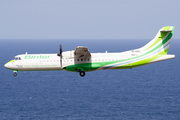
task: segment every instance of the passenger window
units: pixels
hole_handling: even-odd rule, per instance
[[[86,58],[83,60],[86,61]]]
[[[76,60],[79,61],[79,59]]]
[[[80,60],[83,61],[83,59]]]
[[[21,60],[20,56],[19,59],[20,60]]]

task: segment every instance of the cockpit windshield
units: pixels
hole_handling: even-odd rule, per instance
[[[21,57],[16,57],[12,60],[21,60]]]

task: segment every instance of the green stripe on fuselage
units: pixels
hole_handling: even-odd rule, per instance
[[[165,51],[163,51],[160,53],[150,58],[145,59],[137,62],[132,63],[131,66],[124,65],[113,68],[114,69],[123,69],[136,67],[148,64],[150,62],[164,55],[166,55],[164,54],[168,51],[168,47]]]
[[[146,55],[151,53],[157,50],[158,49],[169,40],[168,37],[163,41],[163,42],[150,51],[142,55],[136,57],[124,59],[125,60],[112,61],[104,62],[88,63],[78,64],[66,66],[66,69],[64,69],[68,71],[72,71],[76,72],[77,70],[77,68],[83,68],[85,72],[86,71],[92,71],[97,69],[106,65],[114,64],[116,63],[128,61],[133,60],[138,58],[143,57]],[[160,53],[158,54],[163,54],[160,56],[167,54],[167,52],[168,48],[167,50],[163,51]],[[147,62],[143,62],[143,60],[140,62],[139,62],[139,66],[144,65],[142,64],[147,64]],[[126,66],[128,65],[127,63],[124,67],[125,68],[131,68],[131,66]],[[123,66],[122,67],[121,69],[123,69]],[[138,65],[134,65],[137,66],[138,66]],[[156,54],[155,56],[157,56]],[[153,56],[152,58],[154,58]]]
[[[97,63],[89,63],[77,64],[66,66],[65,70],[75,72],[77,72],[77,69],[83,69],[85,71],[93,71],[103,66],[104,66],[104,62],[101,62]]]
[[[5,64],[5,65],[9,63],[17,61],[18,60],[12,60],[8,62]]]
[[[172,36],[173,32],[173,29],[172,32],[157,46],[151,50],[142,55],[140,55],[136,57],[128,58],[123,60],[113,61],[104,62],[88,63],[78,64],[66,66],[66,69],[64,70],[76,72],[77,70],[77,68],[83,68],[85,72],[86,71],[92,71],[97,69],[106,65],[109,65],[117,63],[122,62],[133,60],[138,58],[143,57],[157,50],[158,49],[167,42],[169,41]],[[142,60],[134,63],[127,64],[119,67],[113,68],[116,69],[121,69],[135,67],[140,66],[146,64],[155,59],[162,56],[162,55],[166,55],[168,51],[168,47],[167,49],[163,51],[160,53],[159,53],[151,58],[146,58],[148,59]],[[161,37],[166,36],[167,34],[166,32],[164,35],[163,33]],[[157,41],[156,45],[158,43]],[[127,65],[129,64],[129,66]]]

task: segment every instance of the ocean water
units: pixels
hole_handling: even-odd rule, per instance
[[[176,58],[131,69],[117,70],[104,70],[93,72],[87,72],[85,77],[80,77],[78,73],[63,71],[19,71],[17,77],[13,77],[13,71],[4,68],[4,64],[10,60],[16,55],[26,53],[24,52],[33,53],[59,53],[59,43],[61,42],[63,46],[63,51],[73,50],[78,46],[87,46],[90,52],[105,52],[106,50],[109,52],[120,52],[141,47],[151,40],[0,40],[0,117],[1,120],[76,120],[180,120],[180,46],[180,40],[176,39],[172,39],[168,54],[175,54]]]

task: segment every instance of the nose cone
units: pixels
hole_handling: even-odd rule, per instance
[[[9,66],[7,62],[4,66],[4,67],[9,68],[8,66]]]
[[[12,60],[8,62],[3,66],[9,69],[11,69],[15,66],[12,64],[16,61],[14,60]]]

